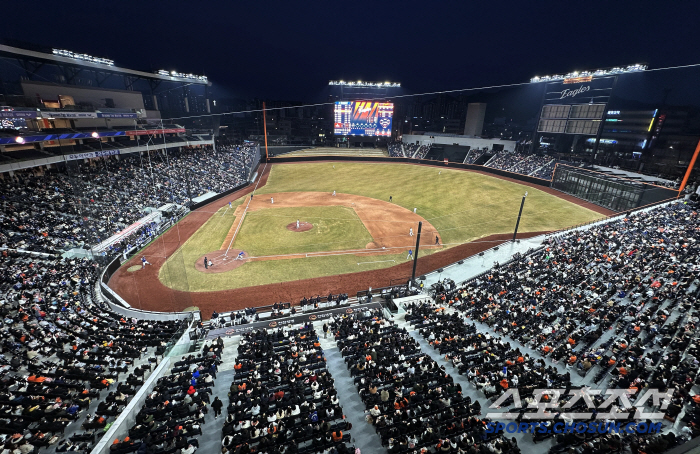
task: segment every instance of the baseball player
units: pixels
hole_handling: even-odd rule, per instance
[[[142,263],[142,269],[144,269],[146,265],[151,265],[151,263],[147,261],[147,259],[143,255],[141,259]]]
[[[413,256],[413,252],[410,248],[408,252],[407,259],[405,260],[408,260],[412,258]]]
[[[413,228],[410,228],[409,232],[409,236],[411,236],[412,238],[413,234]]]
[[[274,204],[274,199],[275,198],[271,197],[271,204]]]
[[[237,255],[236,260],[243,260],[244,256],[244,252],[242,251]]]
[[[300,227],[300,223],[298,219],[297,218],[296,225],[296,226],[297,231]]]
[[[332,194],[332,196],[336,196],[336,191],[334,190]]]
[[[205,271],[209,266],[209,262],[207,257],[205,255],[204,260]]]

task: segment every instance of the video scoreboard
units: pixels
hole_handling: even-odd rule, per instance
[[[334,131],[336,135],[345,135],[387,137],[391,137],[391,132],[393,112],[394,107],[392,103],[365,101],[343,101],[335,103],[334,120]]]

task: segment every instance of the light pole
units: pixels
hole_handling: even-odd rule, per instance
[[[526,191],[522,199],[520,208],[517,220],[513,237],[513,242],[515,242],[520,221],[526,197],[527,197],[528,193],[527,191]]]
[[[418,257],[419,248],[421,233],[422,226],[422,222],[421,220],[418,224],[417,236],[415,250],[413,268],[412,270],[411,285],[415,279],[416,270]]]

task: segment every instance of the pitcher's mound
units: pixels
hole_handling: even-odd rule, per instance
[[[243,259],[236,259],[241,251],[237,249],[230,249],[227,255],[225,255],[226,250],[218,250],[205,254],[198,258],[195,264],[196,270],[205,273],[220,273],[229,271],[238,268],[247,262],[248,254],[243,251]],[[214,264],[206,269],[204,265],[204,257],[206,257]]]
[[[287,225],[286,228],[291,231],[296,232],[302,232],[310,230],[313,228],[313,224],[306,222],[300,222],[299,224],[299,228],[296,227],[296,222],[294,222]]]
[[[128,272],[134,272],[139,270],[143,268],[142,265],[134,265],[128,268],[127,269]]]

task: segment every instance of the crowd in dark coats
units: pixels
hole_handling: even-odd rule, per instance
[[[110,448],[110,454],[124,454],[134,452],[141,454],[192,454],[199,446],[197,436],[202,434],[201,425],[205,423],[205,417],[209,412],[207,406],[211,405],[215,412],[221,409],[221,402],[217,397],[213,401],[210,397],[216,376],[217,368],[221,361],[224,343],[220,337],[210,344],[205,344],[198,356],[190,355],[173,364],[171,374],[159,378],[156,385],[146,399],[144,405],[135,417],[135,424],[129,429],[128,436],[124,440],[114,439]]]
[[[524,414],[527,405],[543,397],[531,395],[536,388],[574,388],[570,373],[575,373],[611,388],[639,390],[632,402],[649,388],[669,393],[662,414],[673,423],[680,417],[679,431],[654,436],[577,438],[575,445],[588,452],[603,452],[613,443],[621,449],[636,452],[661,452],[700,434],[700,399],[691,389],[698,383],[698,309],[698,259],[700,232],[696,207],[685,202],[677,202],[659,208],[635,213],[583,230],[550,237],[539,251],[518,258],[503,266],[498,265],[482,276],[458,287],[438,293],[434,302],[425,301],[407,306],[407,319],[416,324],[425,338],[474,383],[475,387],[495,401],[511,387],[518,387],[523,407],[513,409]],[[633,420],[634,408],[611,407],[624,421]],[[558,437],[555,452],[574,442],[564,435]],[[487,325],[495,335],[485,333],[467,320]],[[550,365],[545,360],[566,368],[566,373]],[[526,354],[526,350],[535,352],[536,358]],[[536,441],[545,435],[533,434]],[[512,400],[501,406],[514,404]]]
[[[499,435],[486,433],[486,421],[480,418],[481,407],[478,401],[462,396],[462,389],[445,370],[420,349],[418,342],[404,329],[385,319],[376,312],[344,317],[331,323],[330,328],[336,339],[367,410],[366,418],[375,428],[387,450],[392,454],[405,453],[445,452],[454,453],[519,453],[516,442]]]
[[[486,166],[493,168],[521,174],[534,176],[545,179],[550,180],[556,163],[556,159],[550,156],[544,156],[533,154],[524,154],[517,152],[505,151],[501,151],[487,162]]]
[[[326,364],[316,331],[309,325],[297,330],[255,331],[244,334],[238,347],[234,379],[230,387],[228,414],[222,433],[222,451],[240,454],[263,452],[270,454],[288,454],[326,452],[336,454],[352,454],[355,450],[349,445],[351,424],[346,421],[337,396],[333,378],[326,368]]]
[[[120,413],[142,383],[152,364],[148,362],[137,368],[134,361],[163,351],[165,344],[184,328],[183,322],[160,322],[142,321],[123,317],[111,311],[106,305],[96,303],[93,284],[98,279],[99,269],[96,263],[88,260],[28,257],[24,254],[5,251],[0,258],[0,313],[1,317],[0,334],[0,434],[6,434],[6,447],[28,445],[37,449],[42,446],[55,445],[58,451],[87,450],[97,439],[96,430],[103,428]],[[70,423],[78,423],[85,432],[63,440],[65,430]],[[96,399],[100,401],[88,416],[87,411]]]
[[[91,159],[84,162],[73,161],[64,170],[37,168],[0,174],[0,247],[13,248],[37,252],[54,253],[77,247],[89,247],[99,243],[143,217],[147,207],[156,208],[168,203],[189,206],[193,198],[208,192],[220,193],[244,183],[249,176],[255,155],[255,147],[251,145],[244,146],[198,147],[162,150]]]

